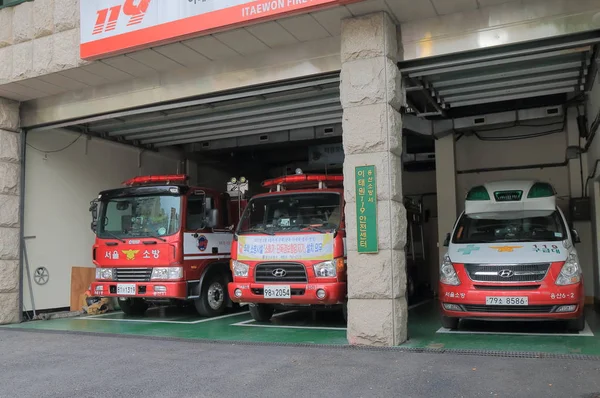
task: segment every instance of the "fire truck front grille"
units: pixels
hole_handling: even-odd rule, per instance
[[[118,281],[124,281],[139,282],[150,281],[152,273],[152,268],[115,268],[116,275],[115,280]]]
[[[266,282],[277,282],[300,283],[304,283],[308,282],[305,266],[299,263],[262,263],[257,265],[255,272],[255,280],[257,283]]]
[[[471,280],[478,282],[539,282],[545,278],[551,263],[534,263],[532,264],[502,265],[478,264],[465,264],[465,269]]]
[[[550,313],[554,311],[555,306],[551,305],[541,305],[519,306],[506,306],[498,305],[500,306],[488,305],[463,305],[464,310],[468,312],[487,313]]]

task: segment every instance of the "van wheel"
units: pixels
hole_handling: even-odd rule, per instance
[[[254,320],[258,322],[265,322],[269,321],[272,317],[274,313],[274,309],[272,306],[264,304],[249,304],[249,310],[251,315]]]
[[[441,322],[443,327],[449,329],[457,329],[459,324],[460,319],[451,317],[442,316],[441,318]]]
[[[228,295],[224,277],[219,273],[215,273],[208,276],[201,287],[200,297],[194,300],[195,307],[199,315],[206,317],[213,317],[221,315],[226,311]]]
[[[577,332],[584,330],[585,326],[585,316],[583,315],[579,317],[580,318],[569,320],[568,323],[568,329],[574,331],[579,331]]]
[[[140,316],[144,314],[148,308],[148,304],[142,299],[136,298],[128,298],[124,300],[119,300],[119,305],[121,309],[126,315],[133,316]]]

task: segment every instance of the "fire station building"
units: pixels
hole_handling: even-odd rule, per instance
[[[100,191],[120,186],[124,180],[141,175],[188,173],[192,183],[224,191],[231,177],[247,177],[252,195],[263,191],[261,181],[294,172],[344,174],[348,283],[348,322],[344,333],[350,345],[397,346],[410,340],[409,325],[420,322],[407,297],[407,266],[420,257],[418,285],[435,299],[446,234],[452,231],[470,187],[497,180],[535,179],[550,182],[557,191],[558,203],[582,239],[577,248],[584,275],[586,303],[600,311],[600,169],[600,139],[596,137],[600,123],[600,2],[591,0],[238,0],[229,2],[177,0],[0,0],[0,324],[20,324],[28,312],[71,308],[75,268],[93,268],[91,250],[95,237],[90,228],[89,204]],[[376,171],[376,252],[360,252],[355,168],[373,165]],[[407,218],[406,198],[419,202],[424,215],[417,226]]]

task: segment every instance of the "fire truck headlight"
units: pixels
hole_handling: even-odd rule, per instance
[[[151,279],[154,280],[168,280],[181,279],[183,276],[183,267],[158,267],[153,269]]]
[[[559,275],[556,281],[556,285],[569,285],[579,283],[581,279],[582,270],[579,264],[578,255],[571,251],[567,260],[563,266]]]
[[[316,277],[337,277],[337,261],[335,260],[328,261],[316,264],[313,266],[314,272]]]
[[[460,281],[455,269],[448,255],[446,254],[440,267],[440,282],[444,284],[455,286],[460,285]]]
[[[238,261],[236,260],[232,260],[232,267],[234,276],[239,277],[247,277],[249,272],[249,265]]]
[[[114,270],[111,268],[96,268],[96,279],[99,280],[113,280]]]

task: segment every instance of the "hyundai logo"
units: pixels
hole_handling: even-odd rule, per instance
[[[278,268],[272,271],[272,275],[279,278],[285,277],[287,273],[284,269]]]
[[[501,270],[498,274],[500,277],[505,278],[509,278],[513,276],[514,276],[514,272],[512,270],[504,269],[506,270]]]

